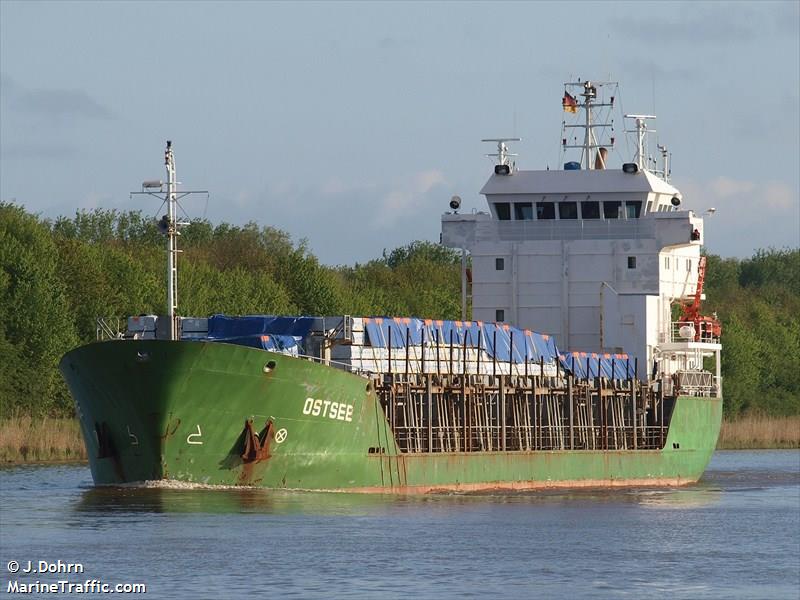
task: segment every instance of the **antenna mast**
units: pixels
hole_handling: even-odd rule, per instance
[[[591,154],[590,149],[595,145],[596,141],[595,137],[592,131],[592,112],[591,103],[596,97],[596,89],[588,80],[585,84],[584,91],[581,95],[584,97],[585,117],[584,155],[585,163],[585,167],[587,170],[591,169]]]
[[[176,176],[175,163],[172,142],[167,140],[164,157],[167,179],[166,184],[159,180],[143,181],[141,192],[131,192],[131,196],[137,194],[147,194],[158,198],[167,204],[167,212],[158,223],[158,228],[167,238],[167,313],[170,323],[170,341],[179,339],[177,319],[178,298],[177,291],[178,276],[177,261],[179,250],[177,246],[177,238],[180,234],[179,228],[191,224],[187,222],[181,222],[177,220],[178,200],[188,195],[202,193],[208,197],[208,191],[187,191],[179,193],[177,189],[178,183]]]
[[[613,120],[606,122],[595,122],[595,108],[614,107],[614,95],[610,96],[609,101],[597,100],[597,87],[612,86],[612,90],[618,85],[614,82],[593,82],[588,80],[583,82],[578,81],[565,83],[565,88],[572,87],[582,88],[584,90],[576,95],[583,97],[583,103],[577,103],[573,97],[570,105],[566,104],[566,93],[564,107],[567,112],[576,113],[578,108],[584,109],[584,123],[569,124],[563,123],[562,126],[564,130],[572,128],[584,128],[584,138],[582,144],[568,144],[566,132],[562,140],[563,149],[572,148],[578,148],[582,150],[581,162],[586,170],[596,168],[592,161],[592,150],[599,149],[604,146],[600,144],[594,130],[599,129],[612,128],[612,134],[609,146],[614,146],[613,127]],[[600,164],[605,168],[604,158],[600,158]]]
[[[665,182],[669,182],[670,174],[671,176],[670,163],[670,153],[665,145],[658,144],[657,146],[662,156],[663,166],[663,178]]]
[[[486,157],[496,157],[498,160],[498,165],[509,165],[509,157],[517,156],[517,154],[509,152],[509,148],[505,142],[512,142],[521,141],[521,138],[515,137],[511,137],[507,138],[487,138],[480,140],[483,142],[497,142],[497,153],[487,154]]]
[[[646,168],[646,163],[647,159],[646,152],[646,136],[648,132],[654,133],[655,130],[647,130],[647,120],[655,120],[656,116],[652,115],[628,114],[624,118],[630,118],[635,120],[636,128],[634,131],[626,131],[626,133],[637,133],[637,147],[636,164],[641,171]]]
[[[167,312],[170,322],[170,341],[178,338],[177,325],[175,317],[177,306],[177,238],[178,234],[176,218],[177,206],[176,192],[177,186],[175,164],[171,140],[166,142],[165,161],[167,180],[167,254]]]

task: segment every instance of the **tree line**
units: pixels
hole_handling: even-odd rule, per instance
[[[164,311],[165,243],[153,220],[135,211],[96,210],[79,212],[72,218],[43,219],[14,204],[0,204],[0,413],[69,415],[74,407],[56,365],[67,350],[96,339],[96,318],[159,313]],[[304,241],[296,242],[284,231],[251,223],[241,226],[201,220],[182,230],[181,242],[179,300],[180,312],[185,315],[236,314],[311,314],[402,315],[451,319],[460,317],[460,253],[433,243],[418,240],[360,265],[331,267],[321,264]],[[725,411],[731,416],[755,410],[773,414],[800,414],[800,250],[765,250],[746,260],[708,256],[705,311],[716,311],[723,322]]]

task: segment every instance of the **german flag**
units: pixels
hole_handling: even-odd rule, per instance
[[[578,109],[578,103],[575,97],[574,97],[565,91],[562,101],[563,110],[566,112],[577,113]]]

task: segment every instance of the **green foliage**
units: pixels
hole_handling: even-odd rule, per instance
[[[60,356],[75,345],[95,340],[96,318],[164,313],[165,243],[153,220],[136,211],[81,210],[72,218],[42,220],[18,206],[0,202],[0,412],[68,414],[73,406],[56,368]],[[323,266],[302,241],[297,243],[284,231],[251,223],[241,226],[200,221],[185,228],[180,241],[179,313],[186,315],[235,314],[316,314],[395,315],[456,319],[460,317],[460,253],[431,242],[417,241],[383,254],[381,258],[347,268]],[[726,413],[731,415],[754,411],[776,414],[800,414],[800,250],[765,250],[744,261],[708,255],[705,314],[716,311],[723,323],[723,370]]]
[[[730,416],[751,412],[779,415],[800,414],[800,298],[800,250],[760,250],[752,258],[741,261],[709,256],[707,265],[705,313],[717,312],[722,324],[722,365],[724,404],[725,412]]]
[[[391,268],[395,268],[401,265],[422,261],[433,264],[448,265],[458,265],[460,262],[460,253],[453,249],[428,241],[416,241],[404,246],[396,249],[387,254],[384,249],[383,258],[385,263]]]
[[[771,250],[760,250],[750,259],[744,260],[741,264],[739,279],[740,284],[744,287],[763,287],[771,285],[785,288],[795,295],[800,295],[800,251],[787,249],[781,250],[769,249]]]
[[[72,405],[56,367],[63,352],[75,344],[76,338],[65,287],[58,266],[58,251],[47,225],[17,206],[0,202],[0,316],[0,377],[0,411],[5,415],[15,409],[30,411],[65,411]]]
[[[384,252],[383,258],[350,268],[341,268],[340,273],[349,286],[349,295],[353,304],[357,309],[352,314],[407,315],[430,318],[459,319],[461,314],[460,301],[460,252],[426,241],[416,241],[408,245],[396,249],[389,253]]]

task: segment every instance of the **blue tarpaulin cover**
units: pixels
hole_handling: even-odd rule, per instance
[[[499,361],[518,363],[530,362],[552,364],[558,359],[562,368],[581,378],[602,376],[607,378],[622,379],[635,377],[634,366],[626,354],[602,354],[578,352],[565,355],[560,352],[551,336],[499,323],[486,323],[478,321],[455,321],[392,317],[373,317],[364,319],[367,338],[372,346],[381,347],[404,348],[407,342],[412,345],[431,344],[453,345],[460,347],[479,348]]]
[[[300,350],[302,342],[302,338],[296,338],[292,336],[264,334],[260,335],[241,336],[225,338],[216,338],[209,341],[221,342],[280,352],[292,349],[296,347]]]
[[[475,321],[456,321],[404,318],[373,317],[365,319],[365,328],[370,345],[377,347],[388,347],[391,338],[391,348],[405,348],[407,337],[410,345],[420,345],[424,339],[426,344],[452,345],[461,347],[480,348],[491,356],[496,357],[498,361],[521,363],[528,361],[538,362],[543,358],[545,362],[552,363],[559,354],[554,339],[549,336],[526,330],[522,330],[508,325]]]
[[[525,362],[553,364],[558,361],[560,367],[581,379],[599,377],[614,379],[636,378],[634,362],[625,354],[603,354],[580,352],[561,354],[552,336],[500,323],[486,323],[479,321],[455,321],[397,317],[366,317],[364,321],[367,342],[374,347],[404,348],[407,342],[412,346],[439,344],[480,349],[501,361],[519,364]],[[208,340],[243,345],[267,350],[282,351],[295,349],[303,355],[303,340],[310,332],[315,319],[307,316],[287,317],[260,315],[233,317],[218,314],[208,318]]]
[[[282,317],[263,315],[258,315],[235,317],[231,317],[224,315],[214,315],[208,318],[208,340],[235,344],[275,351],[283,351],[297,347],[299,352],[303,354],[302,343],[303,339],[308,335],[314,322],[313,317]]]
[[[576,377],[581,379],[590,378],[601,376],[610,379],[627,379],[636,377],[635,362],[629,358],[627,354],[604,354],[580,352],[574,352],[561,356],[561,365]]]
[[[303,316],[294,317],[258,315],[230,317],[225,315],[217,314],[208,318],[208,339],[218,339],[265,334],[272,335],[287,335],[302,338],[306,337],[313,326],[314,318]]]

